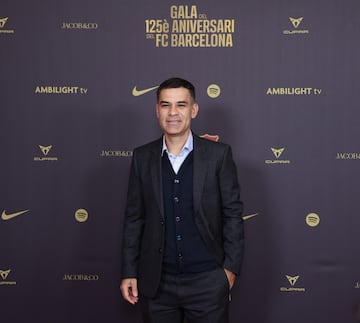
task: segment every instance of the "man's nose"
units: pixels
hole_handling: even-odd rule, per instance
[[[177,109],[175,105],[171,105],[170,109],[169,110],[169,114],[172,115],[176,115],[177,113]]]

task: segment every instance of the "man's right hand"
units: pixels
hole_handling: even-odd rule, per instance
[[[137,279],[135,278],[126,278],[121,281],[120,288],[123,298],[127,301],[133,305],[137,303],[139,298],[138,299]]]

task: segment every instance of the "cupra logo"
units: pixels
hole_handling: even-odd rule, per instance
[[[289,18],[291,22],[294,27],[294,28],[298,28],[303,19],[303,17],[298,18],[294,18],[290,17]]]
[[[303,287],[295,287],[300,277],[299,275],[295,276],[293,276],[285,275],[291,287],[280,287],[280,291],[283,292],[304,292],[307,290]]]
[[[52,150],[52,145],[46,146],[39,145],[38,147],[39,147],[43,155],[42,157],[38,157],[36,156],[34,157],[34,161],[58,161],[58,157],[47,157],[50,152],[51,148]]]
[[[0,21],[0,28],[3,28],[5,25],[8,19],[8,17],[4,18],[1,18]]]
[[[0,275],[3,280],[6,280],[8,276],[11,271],[10,269],[6,270],[7,271],[0,270]]]
[[[7,269],[9,270],[0,270],[0,276],[1,278],[0,282],[0,286],[7,285],[16,285],[16,282],[14,281],[8,281],[7,279],[11,271],[11,269]]]
[[[301,276],[292,276],[294,277],[287,275],[286,276],[286,277],[289,282],[291,286],[294,286],[299,278]]]
[[[45,146],[39,145],[39,147],[44,155],[45,156],[47,156],[50,151],[52,147],[52,145],[48,146]]]
[[[291,23],[294,28],[293,30],[283,30],[283,34],[288,35],[294,35],[305,34],[309,34],[309,30],[307,29],[300,29],[298,28],[302,22],[303,21],[303,17],[296,18],[290,17],[289,18],[289,19]]]
[[[286,148],[275,149],[277,148],[271,148],[272,151],[274,155],[277,159],[280,158],[281,155],[285,149]]]
[[[289,160],[284,160],[280,159],[285,149],[285,147],[281,147],[283,148],[271,148],[271,150],[276,159],[272,160],[265,160],[265,163],[268,164],[289,164],[292,162]]]

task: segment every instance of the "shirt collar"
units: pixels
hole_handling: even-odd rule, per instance
[[[180,153],[180,155],[185,151],[191,152],[193,149],[193,136],[191,131],[190,131],[186,142]],[[167,146],[166,145],[165,136],[163,136],[163,141],[161,157],[162,155],[163,157],[164,151],[168,152]]]

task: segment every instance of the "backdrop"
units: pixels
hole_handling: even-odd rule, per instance
[[[0,145],[1,150],[0,183],[0,319],[7,323],[122,322],[140,322],[139,309],[123,302],[119,291],[122,226],[129,169],[133,148],[160,136],[155,110],[155,89],[166,78],[176,76],[188,79],[196,85],[200,114],[193,124],[194,133],[231,144],[238,168],[245,208],[246,252],[242,272],[234,288],[231,310],[231,323],[340,323],[355,322],[357,307],[360,301],[359,220],[359,194],[360,156],[359,139],[360,5],[359,0],[261,0],[187,1],[54,0],[42,1],[0,0]]]

